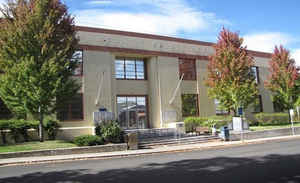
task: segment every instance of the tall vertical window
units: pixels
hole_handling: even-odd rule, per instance
[[[142,129],[148,127],[147,118],[147,101],[146,96],[117,96],[117,103],[118,117],[118,121],[121,127],[127,129],[134,129],[138,128]]]
[[[78,64],[76,68],[73,73],[73,75],[78,76],[82,76],[83,74],[83,52],[82,50],[79,50],[75,51],[71,59],[71,61],[77,61]]]
[[[120,79],[137,80],[145,80],[146,78],[145,70],[146,71],[145,65],[145,61],[141,59],[133,59],[123,58],[119,58],[115,60],[115,69],[116,79]]]
[[[194,116],[198,116],[199,111],[198,110],[198,95],[196,94],[183,94],[182,96],[181,94],[182,102],[182,115],[183,117]]]
[[[229,111],[222,107],[219,100],[215,99],[214,100],[216,111],[216,115],[228,115],[229,113]]]
[[[83,95],[81,94],[75,94],[70,100],[65,103],[58,109],[57,118],[62,121],[73,120],[83,120]]]
[[[263,112],[262,97],[261,95],[258,95],[253,104],[253,113],[256,113]]]
[[[256,83],[258,84],[259,82],[259,68],[255,66],[251,67],[251,72],[252,74],[255,78]]]
[[[179,60],[179,72],[180,76],[178,77],[181,77],[183,73],[184,74],[183,79],[184,80],[196,80],[196,72],[195,59],[191,59],[181,58]]]

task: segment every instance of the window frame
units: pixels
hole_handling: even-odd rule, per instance
[[[259,105],[260,109],[260,111],[259,111],[254,110],[256,109],[255,103],[254,102],[253,109],[252,113],[262,113],[263,111],[263,106],[262,95],[258,95],[257,97],[259,101],[259,104],[256,105]]]
[[[139,80],[144,81],[142,80],[147,80],[147,68],[146,63],[147,63],[145,58],[131,57],[116,57],[115,60],[114,64],[115,68],[115,79],[118,80]],[[126,74],[126,61],[134,61],[134,68],[135,78],[128,78]],[[123,61],[123,68],[124,78],[119,78],[117,77],[116,66],[116,61]],[[138,78],[138,73],[140,72],[137,72],[137,62],[140,61],[143,63],[143,71],[144,77],[142,79]]]
[[[144,129],[150,128],[150,119],[149,102],[148,95],[127,95],[122,94],[120,95],[116,95],[116,107],[118,104],[118,97],[126,97],[126,104],[128,99],[128,97],[136,97],[134,98],[141,97],[145,97],[146,107],[146,113],[147,127]],[[117,111],[116,114],[118,120],[118,109],[115,111]],[[131,129],[129,128],[128,127],[128,121],[126,121],[127,125],[127,129]]]
[[[256,84],[260,84],[259,71],[259,67],[257,66],[252,66],[251,68],[251,72],[253,72],[253,68],[255,68],[255,73],[256,79],[255,77]]]
[[[59,119],[58,115],[59,116],[58,112],[59,114],[59,110],[57,113],[57,119],[61,121],[62,122],[67,122],[80,121],[84,121],[85,117],[84,116],[84,94],[82,93],[78,93],[75,95],[80,95],[81,97],[81,101],[80,99],[82,107],[81,113],[82,117],[81,119],[77,118],[73,118],[72,115],[72,110],[69,109],[73,108],[71,106],[73,105],[69,103],[65,105],[69,105],[67,107],[67,112],[66,112],[68,117],[66,118],[68,119],[64,120]]]
[[[181,94],[181,101],[182,105],[181,103],[182,107],[181,108],[182,112],[181,110],[182,116],[183,117],[194,117],[199,116],[199,111],[200,113],[199,108],[199,95],[197,94]],[[186,95],[195,95],[196,97],[196,114],[191,116],[192,115],[184,115],[183,112],[183,96]]]
[[[181,62],[189,62],[189,64],[192,64],[193,71],[191,72],[193,72],[193,76],[195,77],[190,78],[189,76],[188,79],[186,73],[183,77],[183,80],[190,81],[196,81],[197,79],[197,74],[196,63],[196,59],[188,58],[180,58],[178,59],[179,69],[179,78],[181,78],[182,74],[187,72],[184,72],[182,66],[180,65],[184,65]],[[188,63],[184,63],[186,64]]]
[[[78,62],[78,67],[75,68],[74,73],[76,69],[80,69],[80,73],[78,74],[73,73],[73,76],[82,77],[83,75],[83,66],[84,58],[83,60],[84,54],[84,53],[83,49],[78,49],[77,51],[76,49],[71,59],[71,61],[75,59],[73,57],[75,53],[80,51],[81,53],[81,60],[82,61]]]

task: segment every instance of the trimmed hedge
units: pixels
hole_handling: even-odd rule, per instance
[[[6,136],[6,130],[10,130],[11,133],[10,134],[13,138],[15,142],[15,143],[20,142],[20,136],[22,136],[24,140],[24,141],[28,142],[29,140],[28,129],[33,129],[31,128],[37,129],[38,127],[39,122],[37,121],[26,120],[20,119],[11,119],[9,120],[0,120],[0,130],[2,138],[3,143],[5,144],[7,143]]]
[[[184,122],[186,131],[187,133],[191,132],[195,132],[197,126],[198,127],[211,127],[220,128],[221,126],[225,126],[232,121],[232,116],[212,116],[208,117],[189,117],[185,118]]]
[[[123,131],[119,125],[116,121],[111,121],[103,124],[99,127],[97,128],[96,126],[96,134],[101,136],[106,141],[104,142],[111,143],[120,143],[124,141],[123,136]],[[99,131],[100,129],[100,133],[99,135]]]
[[[263,126],[274,125],[282,125],[289,124],[289,115],[286,113],[259,113],[255,115],[255,120],[251,122],[251,125]]]
[[[103,138],[99,137],[100,136],[90,135],[83,135],[81,136],[75,137],[74,141],[72,142],[79,146],[88,146],[103,145],[104,143]]]

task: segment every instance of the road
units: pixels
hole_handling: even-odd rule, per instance
[[[87,160],[56,163],[0,167],[0,183],[72,183],[70,182],[79,183],[87,182],[91,183],[112,182],[128,182],[132,183],[136,182],[143,183],[149,182],[154,183],[162,182],[166,183],[170,182],[173,183],[178,182],[182,183],[199,182],[208,183],[212,182],[245,183],[256,183],[260,182],[267,183],[293,183],[300,182],[300,139],[295,139],[278,142],[270,142],[262,144],[256,144],[218,149],[201,150],[186,152],[169,153],[120,158],[96,160]]]

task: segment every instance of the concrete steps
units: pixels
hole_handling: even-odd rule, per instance
[[[139,142],[139,148],[142,149],[149,149],[161,146],[172,146],[181,144],[182,145],[191,144],[204,143],[214,141],[220,141],[221,139],[217,136],[194,136],[190,137],[186,137],[178,138],[171,137],[157,138],[145,139]]]

